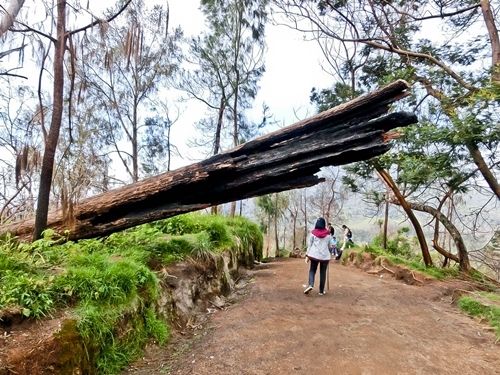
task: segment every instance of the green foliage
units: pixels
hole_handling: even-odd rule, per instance
[[[314,87],[311,91],[310,98],[310,102],[315,104],[318,112],[326,111],[327,110],[338,105],[355,98],[364,92],[356,90],[353,91],[352,87],[340,82],[334,84],[333,89],[325,89],[319,90]]]
[[[363,252],[367,252],[375,255],[378,257],[384,257],[394,264],[402,265],[410,269],[415,270],[432,277],[441,280],[458,276],[459,272],[457,268],[448,268],[426,267],[422,261],[420,255],[413,255],[408,258],[399,254],[395,254],[385,251],[381,246],[377,245],[377,240],[373,240],[371,244],[361,247],[356,247],[350,250],[358,252],[358,255]],[[343,260],[347,259],[349,252],[343,255]]]
[[[236,241],[236,247],[241,250],[248,249],[252,255],[253,253],[254,259],[262,259],[263,241],[263,235],[258,225],[241,217],[236,217],[228,222],[228,226],[231,233],[234,237]]]
[[[0,282],[0,308],[4,308],[8,307],[21,309],[24,316],[29,317],[39,317],[44,316],[51,311],[54,305],[54,293],[48,279],[44,277],[29,273],[12,271],[8,270],[3,273]]]
[[[31,244],[22,244],[7,235],[0,240],[0,310],[13,309],[28,317],[38,318],[46,315],[55,309],[66,306],[74,309],[77,321],[77,329],[83,339],[89,355],[95,359],[101,374],[116,374],[127,363],[138,356],[145,342],[151,338],[162,344],[170,335],[169,328],[154,309],[159,292],[159,283],[154,271],[149,268],[150,264],[159,263],[163,265],[190,257],[207,258],[219,252],[228,250],[240,253],[249,253],[258,258],[262,255],[263,237],[257,225],[241,217],[229,218],[196,214],[187,214],[113,234],[105,239],[95,239],[57,244],[59,240],[52,231],[46,231],[43,238]]]
[[[409,237],[408,238],[409,228],[407,227],[403,227],[398,230],[396,234],[388,237],[387,243],[387,247],[386,251],[390,254],[402,257],[406,259],[411,260],[415,258],[415,254],[412,250],[411,241]],[[383,241],[382,235],[377,235],[372,241],[373,246],[382,247]]]
[[[473,296],[462,296],[458,302],[458,306],[465,312],[470,315],[474,317],[479,317],[488,320],[491,326],[495,328],[496,332],[497,340],[500,340],[500,307],[492,305],[493,306],[488,306],[482,303]]]

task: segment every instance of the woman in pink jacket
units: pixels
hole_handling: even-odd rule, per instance
[[[320,269],[320,274],[319,295],[325,295],[325,290],[326,272],[331,256],[330,250],[331,240],[330,231],[326,227],[326,223],[324,218],[319,218],[316,222],[314,230],[311,231],[306,256],[310,260],[309,281],[309,286],[303,291],[306,295],[313,289],[316,271],[319,263]]]

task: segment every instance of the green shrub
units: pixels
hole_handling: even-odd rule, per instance
[[[38,318],[46,315],[54,308],[54,295],[49,277],[30,274],[24,272],[7,270],[2,273],[0,280],[0,309],[11,308],[20,308],[24,316]]]
[[[403,227],[398,230],[396,234],[391,236],[388,236],[386,252],[390,254],[403,257],[407,259],[412,259],[415,255],[412,249],[411,240],[408,236],[409,231],[409,227]],[[382,248],[383,240],[382,235],[376,235],[372,241],[372,245],[376,247]]]
[[[77,319],[76,328],[84,341],[87,352],[93,363],[97,363],[99,373],[106,374],[118,373],[124,365],[137,356],[146,341],[151,338],[163,344],[170,335],[169,328],[158,315],[154,307],[159,293],[159,282],[155,274],[148,266],[154,262],[163,265],[193,257],[208,259],[218,252],[229,250],[237,253],[253,254],[258,260],[262,255],[263,237],[257,225],[243,218],[228,218],[194,213],[179,216],[116,233],[102,239],[94,239],[58,244],[60,238],[51,231],[45,231],[42,239],[30,244],[19,243],[9,235],[0,239],[0,310],[8,308],[18,309],[27,317],[42,317],[58,307],[71,306]]]

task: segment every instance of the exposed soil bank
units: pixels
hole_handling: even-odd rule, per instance
[[[77,319],[71,309],[57,311],[53,318],[37,320],[23,320],[18,312],[13,312],[12,319],[3,319],[0,326],[0,375],[29,375],[78,374],[89,375],[96,374],[95,354],[100,348],[87,348],[77,329]],[[184,262],[163,268],[157,272],[160,282],[160,297],[156,307],[165,320],[177,330],[190,325],[193,314],[206,310],[207,306],[222,304],[223,298],[233,290],[239,277],[240,264],[253,265],[253,255],[244,253],[225,252],[203,262]],[[114,337],[121,337],[137,328],[134,324],[136,318],[142,317],[137,303],[132,303],[129,310],[114,329]]]

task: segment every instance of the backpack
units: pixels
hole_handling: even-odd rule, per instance
[[[351,239],[352,237],[352,233],[350,229],[348,229],[347,236],[347,238]]]

